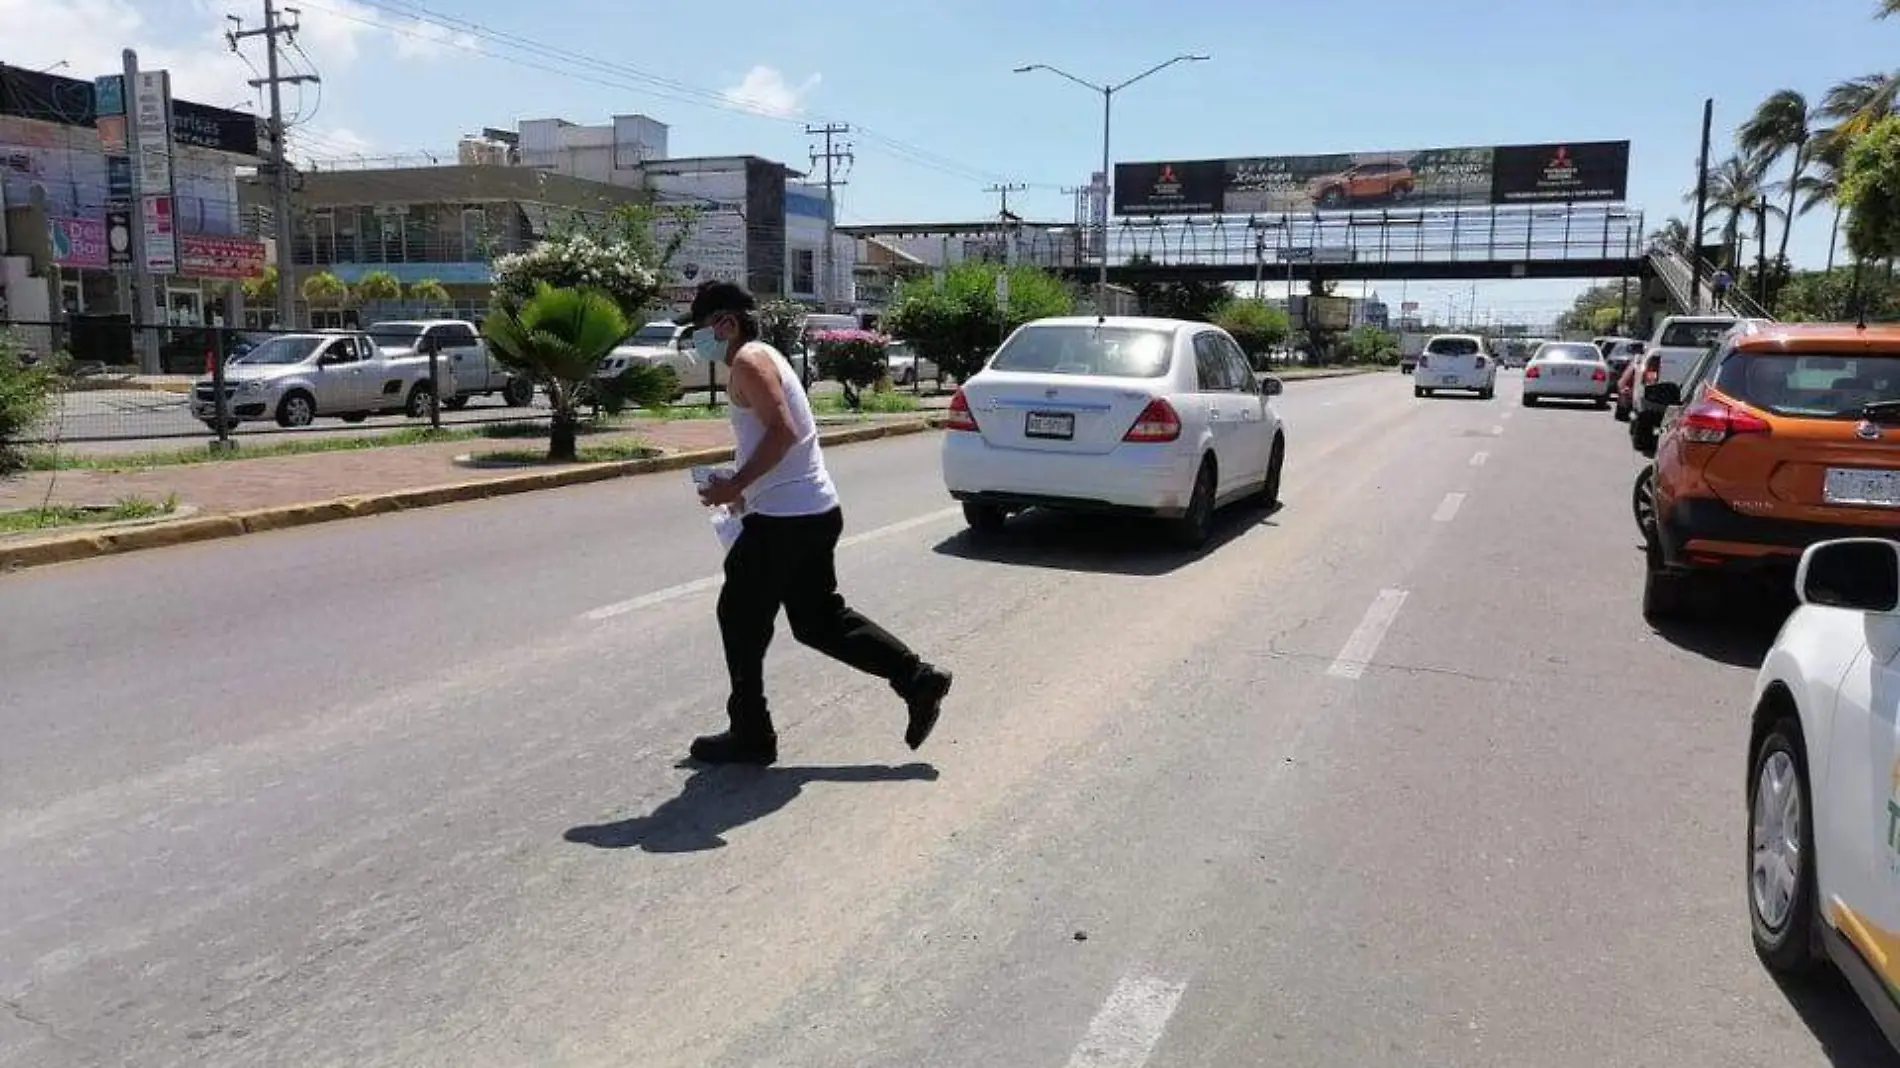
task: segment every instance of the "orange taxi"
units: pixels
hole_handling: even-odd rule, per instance
[[[1645,387],[1648,402],[1669,407],[1654,461],[1654,520],[1649,540],[1642,610],[1652,620],[1680,615],[1693,603],[1698,587],[1728,577],[1764,577],[1785,590],[1804,549],[1819,541],[1857,536],[1900,537],[1900,324],[1800,324],[1748,321],[1726,333],[1680,386],[1662,382]]]

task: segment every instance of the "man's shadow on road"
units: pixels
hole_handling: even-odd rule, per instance
[[[940,773],[930,764],[782,767],[710,767],[687,761],[678,766],[693,768],[679,795],[662,803],[650,814],[604,824],[575,826],[564,833],[565,841],[607,849],[639,848],[651,853],[679,853],[709,850],[726,846],[725,833],[778,811],[796,798],[807,784],[817,782],[856,783],[935,781]]]

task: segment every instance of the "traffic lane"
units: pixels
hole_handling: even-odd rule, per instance
[[[0,579],[0,724],[14,733],[0,760],[0,809],[56,791],[166,764],[208,746],[234,742],[317,716],[330,700],[374,697],[443,667],[477,669],[530,635],[594,610],[617,610],[688,584],[717,582],[719,549],[683,471],[29,570]],[[833,449],[827,458],[845,501],[848,539],[942,519],[954,511],[937,475],[937,434],[926,434]],[[1347,379],[1329,389],[1316,382],[1282,403],[1293,438],[1287,469],[1295,473],[1326,441],[1344,441],[1365,427],[1372,411],[1405,412],[1394,392]],[[112,743],[102,751],[96,736],[110,723]]]
[[[1593,411],[1551,411],[1516,418],[1490,461],[1471,471],[1457,514],[1420,532],[1434,543],[1426,562],[1392,584],[1406,599],[1361,679],[1341,686],[1331,734],[1314,734],[1294,762],[1301,783],[1284,818],[1317,832],[1284,839],[1267,878],[1234,870],[1208,937],[1222,952],[1187,993],[1156,1065],[1225,1063],[1544,1064],[1663,1063],[1689,1065],[1894,1063],[1869,1019],[1840,988],[1788,998],[1752,957],[1745,909],[1743,776],[1752,672],[1778,621],[1764,613],[1709,629],[1694,643],[1652,632],[1640,617],[1640,552],[1626,504],[1631,462],[1622,429]],[[1283,653],[1318,663],[1335,654],[1331,640],[1290,641]]]
[[[953,711],[920,769],[896,743],[902,717],[889,691],[783,642],[770,662],[789,766],[760,780],[671,769],[684,737],[718,719],[723,693],[708,591],[667,612],[634,613],[534,636],[505,656],[459,671],[445,667],[369,702],[338,699],[322,718],[16,813],[0,828],[0,991],[78,1041],[140,1063],[514,1063],[620,1055],[636,1041],[646,1063],[704,1063],[748,1026],[790,1026],[783,1009],[798,991],[865,966],[866,929],[901,918],[894,905],[923,869],[961,900],[985,886],[956,856],[929,863],[948,842],[999,842],[1044,804],[1052,813],[1036,836],[1060,837],[1060,812],[1096,799],[1064,778],[1092,761],[1099,730],[1149,723],[1147,693],[1234,603],[1233,588],[1310,571],[1296,565],[1350,531],[1379,531],[1356,502],[1399,502],[1409,478],[1374,493],[1346,469],[1289,474],[1289,499],[1310,500],[1305,518],[1232,516],[1253,530],[1161,582],[1076,570],[1023,573],[926,551],[937,532],[919,529],[853,548],[844,567],[854,601],[960,672]],[[883,944],[879,966],[925,967],[910,943]],[[1328,594],[1309,583],[1303,599],[1280,594],[1300,612],[1322,611]],[[1370,456],[1391,442],[1354,438]],[[1272,550],[1293,529],[1306,530],[1299,543]],[[1044,894],[1074,884],[1070,868]],[[1150,900],[1128,914],[1162,914]]]

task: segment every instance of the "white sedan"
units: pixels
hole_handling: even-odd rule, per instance
[[[1753,942],[1760,959],[1775,973],[1797,975],[1829,960],[1846,976],[1891,1042],[1900,1047],[1900,851],[1900,571],[1900,544],[1879,539],[1849,539],[1819,543],[1805,551],[1795,580],[1801,605],[1786,622],[1758,673],[1748,755],[1748,898]]]
[[[1285,429],[1268,399],[1282,391],[1278,378],[1258,378],[1229,334],[1206,323],[1134,317],[1075,317],[1038,320],[1019,328],[952,398],[941,455],[944,482],[975,533],[995,533],[1011,513],[1030,508],[1156,516],[1171,520],[1178,541],[1189,548],[1206,544],[1216,508],[1248,497],[1268,504],[1277,501],[1285,452]]]
[[[1522,401],[1525,407],[1535,407],[1545,399],[1589,400],[1599,409],[1608,407],[1614,386],[1607,364],[1598,346],[1585,342],[1546,342],[1537,349],[1524,371]]]
[[[890,344],[887,350],[887,363],[893,384],[900,386],[915,386],[921,380],[941,380],[941,372],[934,362],[921,355],[907,342],[897,341]]]

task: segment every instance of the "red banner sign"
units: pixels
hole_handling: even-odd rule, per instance
[[[178,239],[179,261],[178,274],[188,277],[240,280],[256,277],[263,274],[265,266],[265,248],[261,242],[243,238],[196,235],[181,235]]]

